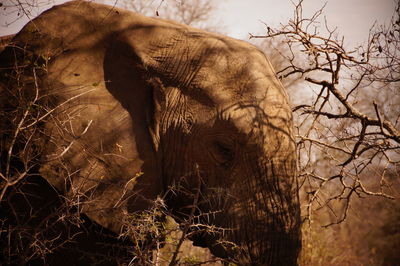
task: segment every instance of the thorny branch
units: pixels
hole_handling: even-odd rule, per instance
[[[70,228],[65,224],[70,223],[70,227],[79,226],[83,223],[78,212],[72,211],[75,207],[79,209],[80,202],[66,199],[53,213],[43,216],[41,211],[47,207],[41,205],[39,209],[33,208],[30,201],[33,197],[42,198],[46,195],[32,195],[24,189],[30,186],[31,178],[37,175],[37,170],[40,164],[44,162],[43,153],[45,148],[43,144],[46,133],[43,127],[43,123],[57,123],[61,130],[72,139],[64,150],[50,158],[46,158],[47,162],[62,157],[74,143],[78,139],[87,133],[92,121],[88,121],[87,125],[81,132],[76,134],[69,129],[67,125],[73,119],[68,113],[68,109],[64,107],[71,101],[84,95],[82,93],[61,102],[54,106],[47,103],[49,96],[40,89],[40,77],[46,73],[47,63],[38,65],[34,58],[23,54],[21,59],[22,65],[16,65],[11,69],[2,69],[1,75],[2,81],[0,92],[3,100],[0,106],[0,146],[1,150],[0,159],[0,200],[2,211],[7,212],[9,217],[4,212],[0,218],[1,223],[0,232],[9,239],[9,244],[2,247],[2,254],[6,263],[13,264],[16,257],[21,260],[26,261],[40,257],[45,257],[47,253],[51,253],[75,239],[77,233],[61,237],[59,232],[54,235],[55,230],[60,230],[60,225]],[[19,210],[16,201],[20,198],[28,204],[23,211]],[[60,113],[65,115],[67,121],[60,121]],[[24,90],[24,86],[31,86],[29,92]],[[24,77],[27,73],[32,76],[31,80]],[[34,228],[29,226],[30,222],[35,224]],[[79,194],[71,196],[79,199]],[[38,217],[42,219],[38,222],[36,221]],[[13,82],[7,82],[8,78]],[[5,244],[2,238],[1,244]],[[25,217],[24,213],[30,214]],[[92,91],[88,89],[85,93]]]
[[[177,258],[179,250],[188,234],[190,227],[193,222],[193,220],[195,217],[195,212],[197,208],[199,202],[201,185],[202,180],[199,171],[197,164],[196,166],[195,173],[197,180],[197,185],[195,193],[193,199],[193,205],[192,203],[190,214],[187,221],[186,221],[184,226],[182,235],[176,247],[176,251],[174,252],[171,260],[170,261],[169,266],[172,266],[177,264]]]
[[[187,177],[183,176],[173,184],[169,186],[166,192],[153,201],[153,207],[148,210],[125,215],[124,227],[121,231],[120,238],[124,238],[128,237],[134,241],[134,257],[129,265],[186,265],[185,260],[189,260],[189,265],[207,265],[214,262],[228,262],[228,260],[217,258],[212,256],[206,260],[202,259],[185,258],[183,251],[184,241],[188,240],[192,235],[201,232],[212,234],[219,234],[230,229],[205,224],[202,220],[206,219],[221,212],[222,211],[210,211],[206,213],[201,212],[199,208],[202,198],[201,188],[203,180],[197,165],[194,165],[193,175],[196,183],[194,188],[186,186],[187,182]],[[181,213],[179,217],[168,210],[165,202],[170,197],[182,193],[194,200],[186,206],[190,210],[185,214]],[[173,225],[169,219],[164,220],[166,216],[181,222],[180,225]],[[227,242],[222,243],[236,247],[234,243]],[[166,244],[168,252],[160,250]],[[167,237],[172,239],[167,241]]]
[[[310,18],[303,18],[302,6],[303,0],[299,0],[295,6],[294,16],[287,24],[275,29],[267,26],[267,35],[251,35],[250,38],[258,38],[275,39],[284,43],[288,52],[280,51],[287,63],[277,72],[281,79],[301,77],[306,81],[301,85],[310,89],[293,92],[297,97],[294,108],[299,154],[300,175],[308,202],[305,206],[307,212],[305,219],[311,219],[313,211],[323,208],[333,209],[341,209],[336,221],[332,221],[329,225],[340,223],[346,218],[353,197],[380,196],[392,199],[399,196],[399,192],[393,188],[392,183],[399,183],[400,153],[400,133],[399,129],[400,115],[400,35],[399,2],[389,26],[375,24],[370,30],[368,44],[349,50],[344,46],[344,38],[339,38],[336,29],[331,30],[324,19],[325,28],[321,28],[320,21],[324,6]]]
[[[72,122],[79,114],[79,110],[75,113],[63,112],[73,101],[92,90],[86,88],[84,93],[73,96],[55,106],[49,106],[42,104],[52,95],[40,95],[39,90],[40,84],[39,70],[45,73],[46,69],[32,65],[32,58],[26,58],[24,49],[20,48],[24,58],[18,58],[11,79],[14,87],[10,89],[10,95],[15,96],[17,103],[11,117],[9,110],[0,110],[0,123],[6,120],[12,125],[7,130],[7,137],[6,152],[2,154],[0,170],[0,197],[1,207],[6,206],[10,208],[12,214],[4,219],[0,216],[0,232],[2,236],[6,235],[9,240],[2,252],[9,264],[17,261],[22,263],[39,258],[45,260],[47,254],[54,254],[69,242],[74,242],[79,233],[72,233],[66,237],[59,234],[60,224],[69,232],[75,226],[82,229],[81,233],[86,230],[82,210],[83,204],[90,204],[94,200],[92,195],[79,186],[74,185],[71,181],[81,169],[72,169],[62,162],[62,158],[90,128],[93,120],[88,120],[86,125],[80,132],[73,132]],[[159,265],[168,261],[171,265],[180,264],[183,260],[181,252],[183,242],[192,234],[194,230],[212,233],[220,232],[227,229],[201,223],[201,218],[216,214],[212,212],[198,214],[197,206],[200,192],[199,188],[195,194],[191,213],[182,224],[183,234],[179,226],[163,231],[164,226],[159,219],[161,215],[173,215],[166,211],[163,201],[158,199],[154,201],[154,208],[144,213],[133,214],[126,214],[127,228],[118,236],[122,239],[129,235],[133,245],[126,246],[120,242],[120,250],[128,250],[130,265],[136,265],[139,261],[146,265]],[[29,183],[29,179],[39,164],[57,160],[57,167],[61,167],[61,176],[70,187],[70,195],[58,195],[63,203],[50,216],[44,217],[39,215],[40,211],[31,206],[27,212],[32,217],[20,223],[9,225],[6,220],[15,217],[18,221],[19,214],[9,199],[12,193],[21,194],[24,198],[26,193],[20,188]],[[144,4],[140,1],[132,1],[132,8],[142,9],[136,11],[153,14],[156,10],[157,15],[175,19],[187,24],[205,27],[214,30],[218,27],[210,28],[206,22],[215,6],[210,0],[195,0],[192,5],[182,1],[173,1],[167,5],[160,1]],[[52,1],[41,1],[11,0],[1,4],[3,15],[9,15],[11,19],[6,22],[10,24],[24,17],[30,20],[35,17],[38,10]],[[57,145],[54,154],[41,153],[41,147],[33,152],[31,146],[40,146],[44,123],[53,123],[65,138],[65,142],[61,145],[55,140],[50,139],[51,145]],[[167,257],[159,251],[166,242],[165,238],[176,231],[181,232],[172,250]],[[33,96],[26,99],[23,91],[24,86],[23,77],[26,73],[33,78],[34,83],[32,87]],[[87,251],[79,250],[83,256],[96,257],[96,262],[109,261],[111,254],[85,254]],[[223,260],[211,257],[205,261],[200,258],[194,265],[201,265]],[[34,228],[28,223],[40,216],[42,220]],[[110,259],[122,260],[126,259],[123,254]],[[52,230],[57,231],[56,235],[48,236]],[[124,199],[128,182],[120,200]],[[16,167],[16,162],[21,163],[23,167]],[[152,255],[154,246],[158,252]],[[183,190],[178,187],[173,190]],[[128,3],[119,1],[120,4]],[[155,237],[149,239],[149,235]],[[0,93],[4,92],[1,87]]]

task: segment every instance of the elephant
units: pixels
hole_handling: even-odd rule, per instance
[[[146,17],[132,12],[92,2],[72,1],[49,9],[27,24],[13,39],[0,55],[1,141],[1,171],[4,180],[22,173],[41,180],[39,186],[49,185],[48,194],[57,195],[59,201],[75,202],[72,209],[108,232],[118,234],[126,228],[126,216],[145,212],[159,203],[181,226],[191,222],[190,237],[195,245],[209,248],[215,256],[228,259],[241,265],[296,265],[301,245],[301,223],[297,176],[297,159],[290,103],[286,92],[264,53],[249,43],[162,19]]]

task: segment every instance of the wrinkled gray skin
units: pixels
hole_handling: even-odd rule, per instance
[[[123,212],[132,213],[150,208],[156,196],[163,196],[168,208],[180,223],[192,211],[189,207],[198,196],[199,209],[195,214],[217,212],[199,221],[230,229],[223,234],[197,234],[193,238],[195,244],[208,247],[216,256],[233,258],[241,264],[266,265],[295,265],[300,247],[300,222],[297,186],[295,145],[292,133],[292,117],[287,95],[264,54],[247,43],[163,20],[150,18],[107,6],[83,2],[71,2],[49,10],[30,23],[14,38],[13,43],[26,49],[25,54],[32,54],[47,66],[47,72],[36,73],[39,78],[39,94],[49,109],[58,106],[51,114],[52,119],[43,119],[41,138],[43,142],[41,175],[68,198],[76,196],[79,189],[82,211],[93,220],[116,233],[121,231]],[[32,95],[34,90],[32,71],[25,74],[26,95]],[[220,245],[221,240],[237,244],[241,249],[231,249],[229,245]],[[180,185],[173,194],[167,192],[175,183]]]

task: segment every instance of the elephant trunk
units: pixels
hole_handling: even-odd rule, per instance
[[[234,213],[234,218],[231,226],[237,230],[233,230],[233,242],[240,244],[241,248],[238,260],[241,265],[297,265],[297,258],[301,247],[300,224],[300,213],[296,177],[296,167],[294,158],[276,158],[266,162],[248,162],[254,166],[250,170],[251,174],[236,186],[237,198],[231,209]]]

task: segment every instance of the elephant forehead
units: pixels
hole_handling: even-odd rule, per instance
[[[240,101],[263,102],[267,105],[283,105],[287,104],[287,95],[281,83],[276,76],[273,67],[262,53],[250,45],[243,45],[228,51],[224,49],[218,52],[209,53],[202,67],[199,71],[196,78],[196,84],[204,88],[204,89],[217,104],[225,104],[234,101]]]
[[[281,102],[267,102],[247,101],[233,104],[223,109],[222,113],[223,113],[222,117],[228,117],[239,131],[246,133],[261,131],[265,132],[267,130],[278,128],[281,130],[290,131],[291,120],[292,118],[290,108],[285,104]]]
[[[238,118],[243,117],[248,120],[255,121],[255,120],[260,121],[267,119],[274,119],[278,118],[287,120],[291,120],[291,111],[286,91],[278,80],[274,76],[268,77],[264,76],[240,85],[243,87],[233,87],[229,86],[215,89],[211,91],[215,100],[216,98],[217,108],[228,114],[228,116]]]
[[[219,43],[218,47],[217,45],[205,50],[205,57],[202,63],[202,67],[199,71],[199,77],[210,83],[215,84],[226,85],[230,84],[232,86],[241,87],[245,84],[256,79],[264,77],[266,75],[265,70],[268,66],[264,56],[255,48],[249,45],[234,46],[234,45],[221,47]]]

